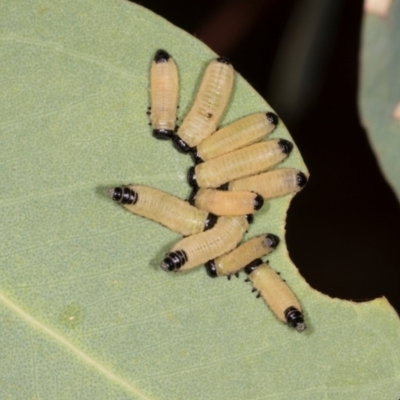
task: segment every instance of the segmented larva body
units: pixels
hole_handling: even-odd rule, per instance
[[[266,255],[275,249],[279,245],[280,239],[276,235],[270,234],[262,235],[249,240],[242,244],[232,251],[213,260],[208,261],[205,266],[208,274],[211,277],[223,276],[235,274],[242,269],[255,260]]]
[[[196,146],[215,131],[225,109],[228,104],[232,90],[234,79],[234,70],[228,59],[221,57],[211,61],[206,69],[192,107],[184,119],[177,132],[177,136],[174,137],[174,144],[177,149],[182,152],[188,152],[192,147]]]
[[[264,199],[268,199],[299,191],[306,185],[308,179],[305,174],[296,169],[286,168],[282,168],[252,176],[239,179],[233,181],[228,184],[228,189],[234,191],[242,191],[244,190],[258,192]]]
[[[168,139],[172,137],[175,129],[178,100],[179,85],[177,68],[171,56],[165,50],[158,50],[155,55],[152,63],[150,76],[151,106],[150,119],[153,130],[153,136],[159,139]]]
[[[183,239],[174,245],[166,255],[160,267],[165,271],[188,270],[203,264],[209,260],[215,258],[232,250],[241,240],[248,227],[248,220],[246,216],[241,216],[233,217],[221,216],[218,220],[213,228],[209,230]]]
[[[213,189],[200,188],[200,189],[195,188],[192,192],[189,201],[190,204],[195,206],[200,209],[205,210],[216,215],[223,216],[223,215],[230,216],[244,215],[253,213],[258,210],[263,206],[264,202],[263,198],[256,193],[247,191],[225,191]]]
[[[207,161],[190,168],[188,172],[188,181],[191,186],[196,186],[208,188],[216,188],[221,185],[236,179],[257,174],[266,170],[285,159],[292,150],[293,146],[289,141],[282,139],[277,139],[260,142]]]
[[[187,202],[179,198],[165,192],[149,187],[138,185],[131,185],[113,188],[109,190],[109,196],[115,201],[119,203],[130,212],[155,221],[165,226],[171,230],[186,236],[192,235],[203,231],[210,228],[215,224],[217,217],[205,211],[192,206]]]
[[[292,291],[289,287],[273,269],[269,265],[265,264],[260,260],[257,260],[245,268],[245,271],[248,275],[248,279],[277,317],[283,322],[294,328],[299,332],[305,331],[306,327],[304,322],[304,318],[300,304]]]
[[[256,113],[243,118],[217,131],[198,145],[196,149],[193,149],[196,161],[206,161],[247,146],[257,142],[263,139],[275,129],[279,121],[278,116],[270,111],[266,113]]]

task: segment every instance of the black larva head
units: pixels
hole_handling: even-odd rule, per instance
[[[174,134],[174,132],[173,130],[161,129],[153,129],[153,135],[156,139],[163,140],[167,140],[171,139]]]
[[[303,331],[307,328],[305,323],[304,321],[304,317],[301,311],[300,311],[294,307],[290,307],[285,310],[284,315],[288,325],[294,328],[299,332]]]
[[[206,220],[204,227],[204,231],[208,230],[214,227],[219,217],[211,213],[209,213]]]
[[[282,153],[289,155],[291,152],[293,148],[293,144],[290,142],[284,139],[280,139],[278,143],[278,144],[281,149]]]
[[[187,174],[187,178],[189,185],[193,187],[197,187],[198,186],[197,183],[195,171],[195,167],[193,166],[191,167],[190,167]]]
[[[160,266],[164,271],[169,272],[176,271],[180,269],[186,262],[187,260],[187,256],[185,252],[181,250],[178,250],[178,251],[167,253],[166,256]]]
[[[254,260],[253,261],[244,267],[244,269],[245,273],[249,275],[250,274],[259,266],[264,263],[263,262],[262,259],[259,258]]]
[[[180,152],[185,154],[191,151],[191,147],[177,135],[174,134],[172,137],[172,142],[174,147]]]
[[[279,118],[276,114],[271,112],[267,112],[266,115],[266,116],[268,120],[271,124],[275,125],[275,127],[277,126],[279,122]]]
[[[124,186],[119,187],[111,188],[108,191],[108,195],[115,201],[121,204],[134,204],[138,201],[138,196],[136,192],[128,187]]]
[[[191,149],[190,154],[195,165],[199,164],[205,161],[198,155],[197,149],[198,148],[194,147],[192,148]]]
[[[195,206],[195,202],[197,194],[197,193],[199,189],[198,187],[193,187],[191,192],[187,201],[188,201],[190,205]]]
[[[219,57],[215,60],[218,62],[223,63],[229,65],[232,63],[230,61],[229,58],[225,57]]]
[[[206,263],[205,262],[205,267],[208,275],[212,278],[218,277],[216,269],[215,262],[214,260],[211,260]]]
[[[254,200],[254,210],[256,211],[262,208],[263,204],[264,204],[264,200],[262,196],[257,194],[257,195]]]
[[[266,235],[266,239],[269,247],[273,249],[275,249],[278,245],[280,242],[280,240],[278,236],[269,233],[269,234]]]
[[[165,50],[159,49],[156,53],[154,57],[154,61],[157,63],[169,62],[168,61],[170,57],[170,56]]]
[[[254,218],[253,214],[248,214],[244,217],[246,217],[248,224],[252,224],[254,220]]]
[[[297,185],[301,188],[302,188],[307,184],[308,180],[305,174],[301,172],[300,172],[296,175],[296,179]]]

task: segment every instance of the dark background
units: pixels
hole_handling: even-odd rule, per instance
[[[229,57],[237,71],[268,101],[285,123],[299,148],[311,174],[309,184],[293,201],[289,210],[287,224],[287,240],[291,258],[312,287],[330,296],[357,301],[369,300],[384,294],[396,309],[400,312],[400,207],[395,195],[382,176],[359,119],[357,107],[359,56],[363,1],[327,0],[229,0],[145,0],[139,3],[202,40],[217,53]]]

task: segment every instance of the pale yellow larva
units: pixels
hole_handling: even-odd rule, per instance
[[[200,143],[195,150],[193,148],[194,157],[197,162],[210,160],[219,156],[250,145],[263,139],[275,129],[279,120],[277,115],[271,112],[265,113],[256,113],[238,120],[233,123],[222,128]]]
[[[216,188],[230,181],[262,172],[280,162],[289,155],[293,147],[292,143],[283,139],[277,139],[260,142],[204,162],[190,168],[188,172],[188,181],[191,186],[196,186],[208,188]]]
[[[207,272],[210,277],[225,276],[229,278],[231,274],[236,274],[256,259],[264,256],[274,250],[278,246],[280,239],[275,235],[269,233],[269,234],[262,235],[251,239],[245,242],[232,251],[213,260],[208,261],[205,265]]]
[[[220,216],[224,215],[231,216],[251,214],[258,210],[263,206],[264,202],[262,197],[256,193],[248,191],[226,191],[202,188],[200,189],[194,188],[188,200],[190,204],[198,208]]]
[[[133,213],[157,222],[165,226],[171,230],[186,236],[195,234],[211,228],[215,223],[218,218],[214,215],[190,205],[189,203],[179,198],[165,192],[150,187],[138,185],[130,185],[126,186],[116,187],[109,190],[109,196],[128,210]]]
[[[248,279],[252,284],[254,288],[264,300],[278,318],[283,322],[294,328],[299,332],[305,331],[306,327],[301,306],[296,297],[285,281],[268,265],[264,263],[260,259],[255,261],[245,268],[245,271],[248,275]]]
[[[151,67],[150,78],[150,94],[151,100],[150,115],[150,119],[153,130],[153,136],[159,139],[170,139],[173,135],[175,130],[179,88],[178,73],[177,68],[171,56],[164,50],[159,49],[156,53]]]
[[[196,146],[215,131],[229,101],[232,90],[234,79],[234,70],[228,58],[220,57],[210,62],[205,71],[193,104],[190,110],[184,119],[173,139],[174,146],[180,151],[185,153],[189,151],[192,147]]]
[[[211,259],[213,259],[234,249],[241,240],[248,227],[248,216],[239,216],[233,217],[223,216],[218,218],[217,222],[213,228],[204,232],[187,237],[176,243],[166,255],[161,265],[162,269],[167,272],[188,270],[201,265]]]
[[[228,189],[234,191],[241,191],[245,190],[252,191],[259,193],[264,199],[268,199],[299,191],[304,187],[308,180],[305,174],[295,169],[289,168],[282,168],[252,176],[239,179],[233,181],[228,184]]]

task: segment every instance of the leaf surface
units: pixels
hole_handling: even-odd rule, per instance
[[[158,266],[163,254],[180,237],[151,221],[129,214],[105,196],[107,187],[131,182],[153,186],[185,198],[189,192],[185,174],[192,160],[174,151],[170,144],[152,139],[147,116],[150,60],[159,47],[170,51],[177,63],[180,75],[180,118],[187,112],[203,69],[214,55],[205,45],[142,7],[120,0],[69,0],[4,0],[0,6],[1,134],[0,161],[1,280],[0,289],[0,391],[2,399],[378,399],[394,399],[400,397],[400,330],[397,315],[384,298],[360,305],[327,297],[309,288],[290,260],[284,243],[269,257],[271,266],[279,270],[302,302],[309,329],[301,335],[279,322],[261,300],[256,300],[244,280],[209,279],[202,267],[189,273],[165,274]],[[224,119],[224,124],[254,112],[272,108],[238,75],[234,95]],[[290,201],[289,196],[271,201],[258,215],[247,237],[270,231],[284,239],[285,214]],[[297,147],[283,165],[306,170]],[[271,137],[291,138],[282,123]]]

